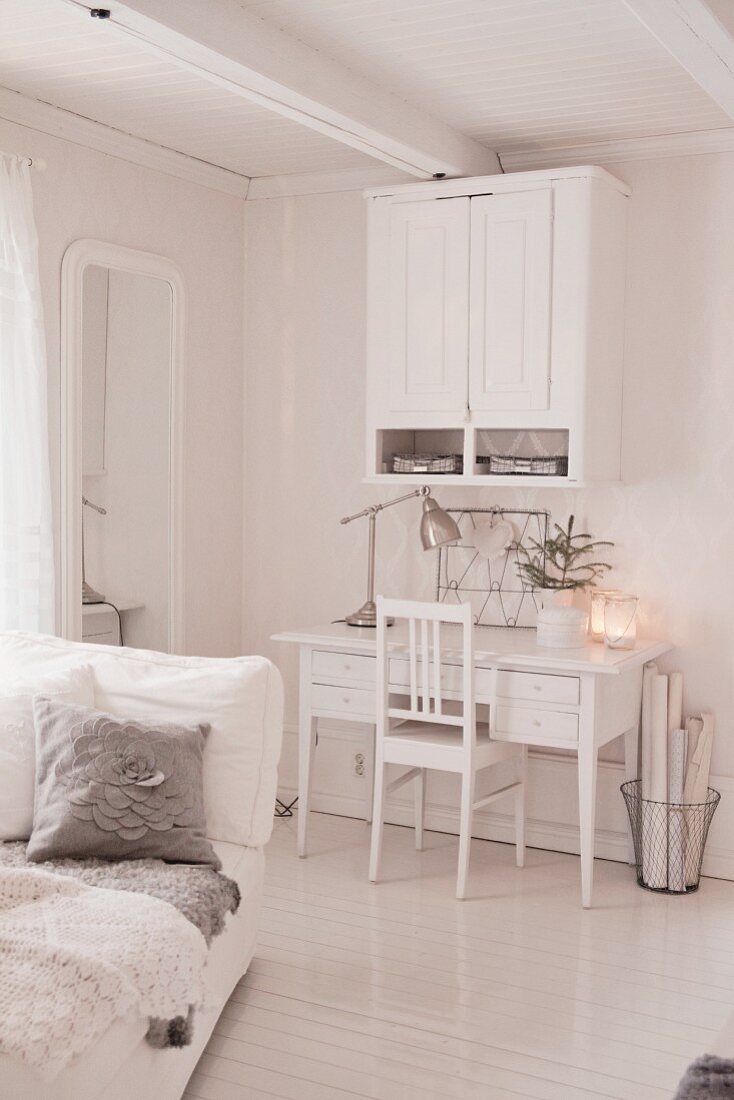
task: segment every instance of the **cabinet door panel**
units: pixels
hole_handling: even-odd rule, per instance
[[[441,201],[431,200],[396,204],[391,208],[390,369],[390,403],[393,410],[463,410],[467,399],[469,280],[469,198],[456,198]]]
[[[480,196],[471,200],[470,397],[472,409],[497,410],[548,409],[549,402],[552,193],[549,189],[511,194]]]

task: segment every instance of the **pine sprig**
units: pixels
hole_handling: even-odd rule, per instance
[[[594,540],[589,533],[574,534],[575,517],[571,515],[566,529],[555,522],[553,533],[542,543],[530,538],[530,550],[522,545],[519,549],[523,559],[519,561],[518,566],[521,576],[532,588],[549,589],[581,589],[594,586],[597,579],[601,578],[612,567],[604,561],[588,561],[584,559],[602,547],[613,547],[613,543],[602,540]]]

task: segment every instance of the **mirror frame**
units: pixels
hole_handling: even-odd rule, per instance
[[[72,243],[64,254],[61,271],[61,363],[60,566],[60,632],[63,637],[73,640],[82,639],[82,557],[81,542],[82,508],[82,327],[83,277],[86,266],[93,265],[164,280],[171,289],[170,366],[168,591],[168,650],[172,653],[184,653],[183,592],[182,439],[184,408],[183,362],[185,326],[185,298],[182,274],[176,264],[164,257],[92,239],[81,239]]]

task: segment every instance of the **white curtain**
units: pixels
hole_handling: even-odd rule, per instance
[[[37,237],[33,217],[30,166],[22,158],[0,154],[0,630],[16,629],[49,632],[54,630],[54,571],[48,442],[46,356],[38,267]]]

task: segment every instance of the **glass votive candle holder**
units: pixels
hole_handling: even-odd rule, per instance
[[[608,597],[620,595],[620,591],[616,589],[600,589],[595,588],[591,590],[590,613],[590,635],[593,641],[603,643],[605,638],[604,615],[605,602]]]
[[[638,597],[632,594],[620,592],[607,596],[604,603],[604,637],[605,643],[609,648],[630,649],[634,648],[636,641],[636,616],[638,601]]]

